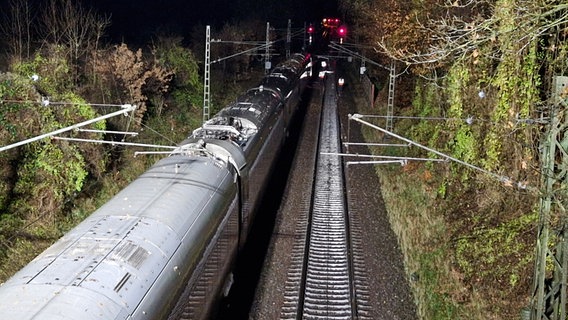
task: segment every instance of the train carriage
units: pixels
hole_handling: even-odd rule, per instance
[[[252,89],[198,129],[168,157],[161,160],[16,274],[0,287],[0,319],[32,319],[52,320],[75,319],[207,319],[210,315],[214,305],[230,286],[232,269],[240,246],[245,240],[277,156],[286,137],[289,124],[307,80],[306,69],[309,65],[309,57],[295,54],[291,59],[280,65],[256,88]]]

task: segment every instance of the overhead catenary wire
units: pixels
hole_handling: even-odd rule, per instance
[[[320,154],[325,155],[333,155],[347,157],[366,158],[389,159],[393,159],[397,161],[422,161],[441,162],[445,162],[449,160],[445,159],[430,158],[410,157],[391,156],[385,155],[368,155],[348,153],[333,153],[323,152]]]
[[[87,142],[105,144],[118,145],[131,146],[146,147],[153,148],[176,149],[176,147],[174,146],[169,146],[149,144],[137,143],[126,142],[120,141],[112,141],[104,140],[86,139],[78,138],[58,137],[56,136],[52,138],[58,140],[59,140],[79,142]]]
[[[122,110],[116,111],[96,118],[92,119],[57,130],[44,134],[9,145],[0,148],[0,152],[4,151],[20,146],[36,141],[46,138],[55,136],[59,134],[79,128],[99,121],[119,115],[124,115],[131,111],[136,109],[135,105],[126,104],[124,105],[120,105],[122,108]]]
[[[72,102],[54,101],[50,101],[44,98],[45,99],[41,101],[33,100],[26,100],[4,99],[0,99],[0,104],[5,103],[33,104],[41,104],[45,106],[59,106],[80,105],[87,105],[91,107],[124,107],[130,104],[114,104],[92,103],[82,103]]]
[[[139,134],[138,132],[122,131],[101,130],[92,129],[76,129],[76,131],[81,132],[99,133],[108,134],[112,134],[127,135],[136,136]]]
[[[471,124],[475,121],[473,120],[486,121],[481,119],[480,119],[470,116],[466,118],[444,117],[431,117],[409,116],[400,116],[370,115],[361,115],[361,117],[370,118],[387,118],[389,117],[395,119],[399,119],[422,120],[430,120],[449,121],[466,122],[467,124]]]
[[[91,106],[114,107],[120,107],[123,109],[118,111],[76,124],[75,125],[60,129],[47,134],[42,135],[0,148],[0,152],[6,150],[48,137],[50,137],[67,131],[76,130],[80,127],[122,114],[126,114],[131,111],[135,110],[136,106],[128,104],[88,104]],[[21,231],[41,221],[49,212],[47,211],[32,221],[21,227]],[[4,102],[17,103],[39,103],[36,101],[8,100],[0,100],[0,103]],[[76,103],[56,102],[49,105],[76,105]],[[15,233],[4,242],[9,242],[16,237]],[[2,242],[2,245],[9,250],[11,248]]]
[[[500,123],[490,121],[490,120],[479,118],[472,116],[468,116],[467,118],[445,117],[419,116],[402,116],[370,115],[361,115],[361,117],[370,118],[387,118],[413,120],[443,121],[447,121],[464,122],[468,124],[468,125],[472,125],[476,122],[484,123],[488,123],[494,125],[499,125]],[[515,118],[515,123],[518,124],[544,124],[548,123],[549,119],[545,118],[539,118],[535,119],[527,118],[520,118],[518,113]]]
[[[410,144],[399,144],[379,143],[368,143],[348,142],[344,142],[343,145],[348,147],[349,146],[365,146],[384,147],[410,147]]]
[[[276,43],[286,39],[282,37],[271,41],[267,43],[264,41],[252,41],[248,42],[240,41],[227,41],[216,39],[210,41],[213,43],[224,43],[239,44],[256,45],[256,47],[250,48],[234,54],[216,59],[211,61],[211,64],[217,63],[237,56],[247,53],[259,50],[262,50],[272,46]],[[295,36],[302,33],[301,32],[297,32],[292,35]]]
[[[403,160],[376,160],[374,161],[347,161],[346,164],[348,166],[353,165],[372,164],[399,164],[402,166],[403,166],[407,163]]]
[[[531,187],[529,187],[525,184],[520,182],[515,182],[509,177],[495,173],[490,171],[466,162],[436,150],[423,145],[400,135],[396,134],[362,119],[363,116],[359,114],[350,114],[348,118],[352,120],[368,126],[390,136],[408,143],[412,145],[420,148],[435,154],[443,158],[460,164],[469,168],[483,173],[495,178],[506,185],[511,186],[515,185],[520,189],[527,189],[535,192],[539,191]]]
[[[0,152],[6,150],[28,143],[50,137],[54,139],[63,140],[119,145],[147,147],[154,148],[161,148],[174,150],[178,147],[172,146],[155,145],[136,143],[130,143],[122,141],[113,141],[86,139],[59,137],[55,135],[73,130],[87,132],[131,135],[132,136],[138,135],[138,132],[112,131],[88,129],[79,128],[120,114],[126,115],[130,112],[135,110],[136,106],[128,104],[97,104],[89,103],[88,105],[92,107],[120,107],[124,109],[109,114],[52,132],[48,134],[42,135],[0,148]],[[39,103],[46,107],[49,106],[62,106],[77,105],[77,103],[61,102],[51,102],[47,104],[32,100],[0,100],[0,104],[5,102],[12,103]],[[34,220],[21,227],[20,230],[25,230],[40,221],[50,213],[47,211]],[[137,123],[173,143],[170,139],[144,124],[140,120],[136,120]],[[5,242],[10,242],[18,235],[14,233],[11,237],[7,238]],[[166,151],[162,154],[172,154],[172,151]],[[11,249],[5,243],[1,243],[7,249]],[[140,155],[144,152],[138,152]]]
[[[71,128],[68,130],[58,131],[54,134],[52,133],[25,140],[27,143],[31,142],[62,133],[73,130],[77,131],[108,134],[115,134],[127,136],[136,136],[140,133],[129,131],[115,131],[103,130],[87,129],[81,128],[87,125],[111,117],[122,114],[126,115],[135,109],[118,111],[95,119],[97,120],[90,122],[83,122],[63,129]],[[0,104],[5,103],[34,104],[40,104],[45,107],[62,106],[74,106],[82,103],[69,102],[42,100],[43,101],[31,100],[0,99]],[[173,145],[177,143],[176,142],[143,123],[140,119],[132,119],[131,116],[128,126],[130,126],[130,122],[133,120],[139,125],[156,134]],[[86,103],[85,104],[91,107],[119,107],[124,108],[131,105],[130,104]],[[25,144],[22,141],[17,143],[3,147],[0,147],[0,152]],[[93,143],[107,143],[115,145],[120,145],[116,142],[110,143],[103,140],[92,140]],[[170,146],[156,146],[148,145],[151,147],[156,147],[173,148]]]

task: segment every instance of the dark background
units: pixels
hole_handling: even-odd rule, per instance
[[[226,23],[251,19],[257,19],[268,22],[276,28],[286,28],[288,19],[292,19],[292,27],[303,27],[304,23],[317,22],[325,16],[336,16],[337,0],[176,0],[163,1],[143,0],[83,0],[83,4],[94,8],[101,14],[111,15],[112,23],[108,30],[108,34],[113,41],[138,42],[145,41],[158,32],[179,35],[186,37],[196,25],[211,25],[215,27],[220,27]]]

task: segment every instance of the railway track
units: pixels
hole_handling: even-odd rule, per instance
[[[337,117],[337,104],[334,77],[329,77],[325,84],[317,150],[313,155],[313,176],[310,194],[303,197],[302,211],[296,223],[296,237],[291,255],[292,259],[286,282],[283,305],[280,316],[281,319],[367,319],[365,310],[370,309],[365,278],[364,258],[357,244],[361,242],[361,236],[357,234],[351,235],[344,180],[342,161],[337,154],[341,152],[339,121]]]

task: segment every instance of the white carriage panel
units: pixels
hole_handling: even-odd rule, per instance
[[[128,311],[120,305],[97,292],[72,286],[68,286],[58,294],[40,313],[38,319],[69,320],[119,320],[128,319]]]
[[[171,227],[177,234],[180,238],[191,228],[198,216],[213,199],[221,197],[226,197],[227,188],[234,187],[235,183],[231,172],[226,168],[218,165],[212,160],[194,161],[194,165],[186,167],[180,167],[179,175],[176,179],[176,182],[163,191],[160,196],[153,201],[144,211],[139,213],[140,216],[157,220]]]
[[[77,284],[108,254],[137,222],[138,218],[134,217],[99,217],[95,223],[82,223],[82,227],[71,231],[63,238],[38,256],[29,264],[12,277],[8,282],[42,284],[57,284],[66,285]]]
[[[62,320],[103,320],[126,319],[127,315],[127,311],[111,300],[94,292],[74,287],[66,287],[51,285],[17,285],[12,287],[12,290],[4,290],[0,291],[0,313],[4,319],[39,319]]]
[[[167,264],[132,316],[136,319],[154,319],[164,317],[172,312],[171,307],[176,304],[189,307],[192,311],[184,310],[189,313],[192,320],[196,314],[206,314],[209,305],[217,296],[220,285],[223,281],[222,274],[227,271],[237,246],[238,226],[238,197],[235,188],[229,192],[230,196],[224,195],[225,199],[215,199],[203,211],[199,217],[187,232],[181,244]],[[174,312],[180,312],[177,308]],[[181,301],[178,296],[182,295]]]
[[[119,303],[131,313],[149,289],[154,283],[173,253],[179,245],[180,240],[172,234],[172,230],[163,224],[146,219],[141,219],[129,232],[127,236],[119,243],[97,267],[93,269],[80,285],[83,288],[99,292]]]

